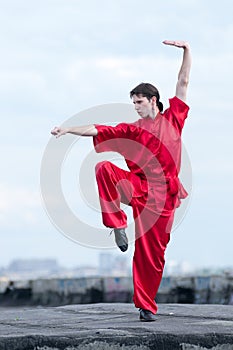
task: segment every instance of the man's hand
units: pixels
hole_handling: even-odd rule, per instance
[[[51,132],[52,135],[56,136],[57,139],[59,137],[66,134],[67,132],[68,134],[68,129],[63,129],[59,127],[55,127]]]
[[[184,41],[177,41],[165,40],[164,39],[163,44],[168,45],[175,46],[180,48],[189,49],[190,47],[188,42]]]

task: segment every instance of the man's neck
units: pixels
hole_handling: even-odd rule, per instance
[[[154,110],[153,108],[150,114],[149,117],[154,120],[160,112],[157,106],[156,107]]]

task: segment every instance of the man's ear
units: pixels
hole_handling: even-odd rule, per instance
[[[157,98],[154,96],[151,98],[152,106],[155,107],[157,102]]]

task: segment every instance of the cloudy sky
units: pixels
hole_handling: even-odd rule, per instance
[[[143,81],[153,82],[161,91],[161,99],[166,107],[168,98],[173,96],[182,53],[179,49],[162,45],[164,39],[188,39],[192,48],[193,62],[188,97],[190,112],[183,134],[183,140],[192,165],[193,179],[193,189],[190,203],[183,221],[173,233],[167,252],[167,260],[185,261],[195,266],[233,266],[232,253],[233,240],[231,220],[232,216],[233,176],[232,151],[233,109],[232,89],[233,71],[233,30],[232,15],[233,5],[227,0],[219,2],[196,0],[147,1],[117,0],[82,1],[76,0],[7,1],[0,0],[0,34],[1,54],[0,58],[1,128],[0,146],[1,152],[0,195],[0,235],[1,243],[0,266],[5,266],[14,258],[55,258],[65,266],[96,263],[100,250],[82,246],[68,239],[58,231],[45,213],[40,192],[40,173],[42,157],[50,138],[50,130],[80,112],[97,105],[116,103],[130,103],[128,92],[137,84]],[[63,186],[68,188],[67,183],[72,184],[74,174],[78,174],[81,157],[91,151],[91,140],[81,142],[64,169]],[[76,210],[84,217],[89,217],[82,202],[77,198]],[[126,255],[131,259],[133,246]],[[113,254],[121,254],[114,248]]]

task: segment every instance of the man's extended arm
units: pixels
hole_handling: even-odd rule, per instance
[[[68,133],[81,136],[95,136],[99,133],[98,132],[95,126],[91,124],[91,125],[84,126],[66,127],[68,128],[55,127],[51,132],[51,134],[57,137],[57,138]]]
[[[183,48],[184,52],[183,53],[183,59],[181,67],[178,75],[178,79],[176,87],[176,96],[180,99],[186,102],[187,86],[188,88],[190,70],[191,68],[191,56],[190,47],[188,43],[189,42],[181,41],[172,41],[166,40],[162,42],[167,45],[175,46],[181,48]]]

